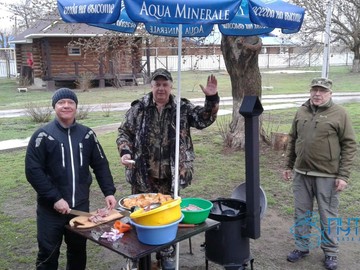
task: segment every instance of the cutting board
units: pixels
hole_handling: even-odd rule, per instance
[[[117,211],[118,210],[112,209],[109,214],[108,216],[104,217],[102,222],[94,223],[90,221],[89,222],[89,217],[83,216],[78,216],[74,218],[69,221],[70,226],[78,228],[89,228],[94,227],[103,223],[105,223],[122,217],[124,216]],[[96,215],[96,211],[94,211],[92,212],[89,213]]]

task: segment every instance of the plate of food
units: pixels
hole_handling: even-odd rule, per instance
[[[139,207],[143,208],[148,205],[154,203],[162,203],[173,199],[171,195],[165,195],[161,193],[142,193],[140,194],[135,194],[124,197],[119,200],[119,205],[122,209],[130,211],[132,207]]]

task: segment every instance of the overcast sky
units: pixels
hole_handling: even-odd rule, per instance
[[[14,16],[5,9],[2,4],[0,7],[0,29],[11,29],[13,26],[14,22],[13,20],[9,20]],[[20,1],[18,0],[0,0],[0,3],[3,3],[5,4],[12,3],[14,4]]]

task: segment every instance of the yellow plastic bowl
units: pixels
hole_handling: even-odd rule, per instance
[[[180,219],[182,215],[181,208],[180,209],[181,198],[179,198],[172,200],[164,202],[161,206],[149,211],[145,211],[141,208],[131,213],[130,218],[138,224],[146,226],[156,226],[169,224],[174,222]]]

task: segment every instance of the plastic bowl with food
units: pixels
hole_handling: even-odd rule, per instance
[[[213,205],[211,201],[200,198],[183,198],[181,204],[180,203],[181,210],[184,216],[182,223],[191,224],[199,224],[205,221],[208,217],[211,209],[212,209]]]
[[[180,219],[181,215],[181,210],[180,208],[181,198],[179,197],[175,199],[161,203],[161,205],[151,210],[147,210],[143,208],[136,210],[130,214],[130,218],[135,222],[140,225],[149,226],[157,226],[169,224],[174,222]]]
[[[148,226],[142,225],[137,223],[133,220],[130,221],[131,225],[135,227],[138,239],[138,240],[144,244],[151,245],[161,245],[170,242],[176,238],[176,236],[178,229],[178,225],[181,221],[183,219],[183,215],[181,214],[180,218],[176,220],[176,221],[169,224],[158,226]]]
[[[142,193],[138,194],[135,194],[124,197],[119,200],[119,205],[121,209],[130,211],[133,207],[143,207],[151,203],[163,202],[174,199],[170,196],[172,195],[167,195],[160,193]]]

